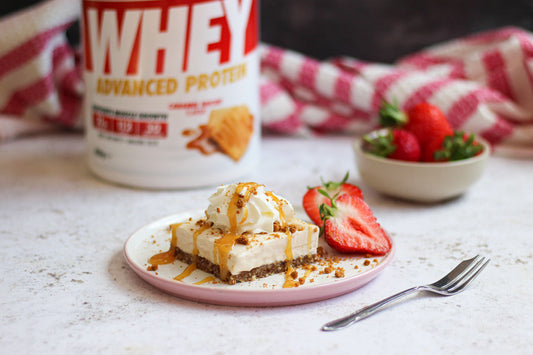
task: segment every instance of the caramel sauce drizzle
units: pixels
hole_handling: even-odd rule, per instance
[[[148,262],[153,265],[161,265],[168,264],[174,262],[176,253],[175,248],[171,247],[168,251],[164,252],[154,255],[150,258]]]
[[[196,285],[202,285],[202,284],[215,281],[215,280],[214,276],[209,276],[199,281],[194,283]]]
[[[245,223],[248,217],[248,209],[245,205],[242,209],[243,213],[242,214],[241,221],[240,219],[239,225]]]
[[[153,256],[148,260],[150,264],[160,265],[167,264],[171,263],[175,261],[176,253],[177,239],[176,230],[182,223],[171,224],[172,236],[170,245],[170,249],[168,251],[157,254]],[[204,231],[209,228],[209,224],[203,224],[199,229],[194,232],[193,237],[193,263],[188,266],[183,272],[174,278],[174,280],[180,281],[189,276],[196,268],[196,258],[198,254],[197,237]]]
[[[238,236],[236,233],[228,232],[221,237],[215,241],[214,247],[218,256],[218,261],[220,268],[220,279],[226,279],[229,272],[227,264],[228,264],[229,253],[230,253],[233,247]]]
[[[287,262],[287,269],[285,272],[285,281],[283,285],[283,289],[284,288],[296,287],[298,285],[298,281],[297,283],[292,276],[294,269],[292,265],[293,258],[292,247],[292,233],[289,231],[286,232],[288,238],[287,243],[285,250],[285,252],[287,259],[286,264]]]
[[[175,277],[174,276],[174,280],[181,281],[185,278],[189,276],[197,267],[197,256],[199,253],[197,245],[197,239],[200,234],[211,226],[207,225],[209,224],[204,224],[197,230],[193,233],[193,250],[192,255],[193,259],[193,263],[188,266],[182,273]]]
[[[233,194],[229,203],[227,213],[230,225],[229,231],[216,240],[214,244],[214,250],[215,258],[218,254],[218,262],[220,269],[220,279],[226,279],[229,271],[227,266],[228,262],[229,254],[235,244],[236,239],[240,236],[236,232],[238,223],[237,222],[237,213],[239,209],[238,205],[241,198],[244,203],[247,203],[252,195],[260,185],[256,183],[251,182],[247,183],[241,183],[237,185],[234,194]],[[247,214],[247,209],[240,222],[241,224],[246,220]],[[246,188],[246,191],[243,193]]]
[[[177,227],[179,227],[182,223],[171,224],[172,235],[170,247],[168,251],[157,254],[152,256],[148,261],[151,265],[162,265],[171,263],[175,261],[175,257],[176,253],[175,247],[177,244],[177,239],[175,231]]]
[[[202,233],[207,229],[210,228],[210,225],[206,223],[199,228],[199,229],[194,232],[193,237],[193,250],[192,254],[195,259],[198,254],[199,254],[197,243],[198,236]]]
[[[189,276],[195,269],[196,271],[196,261],[195,261],[186,268],[182,273],[175,277],[174,276],[174,280],[181,281],[185,278]]]
[[[285,249],[285,253],[287,258],[287,261],[291,261],[291,263],[293,258],[292,247],[292,233],[290,233],[289,231],[285,234],[287,234],[288,238],[287,244]]]
[[[280,223],[282,227],[285,227],[287,223],[286,222],[286,218],[284,212],[282,208],[282,203],[280,199],[271,192],[270,191],[266,191],[265,194],[271,198],[276,204],[276,208],[279,214],[280,219]]]
[[[283,288],[297,287],[300,284],[291,276],[295,270],[292,265],[293,261],[292,244],[292,240],[293,236],[291,232],[287,229],[286,233],[287,237],[287,244],[285,249],[287,269],[285,272],[285,281],[283,285]],[[282,201],[275,195],[269,191],[264,193],[271,198],[276,204],[276,208],[279,214],[281,227],[286,229],[287,225],[286,217],[282,208]]]
[[[307,239],[308,255],[312,254],[311,253],[312,239],[313,230],[314,228],[310,225],[308,225],[308,241]]]

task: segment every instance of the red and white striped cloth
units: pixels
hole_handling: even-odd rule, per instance
[[[262,119],[265,128],[282,133],[305,133],[310,129],[321,132],[345,132],[361,134],[377,127],[377,111],[383,99],[400,104],[405,110],[422,101],[428,101],[442,109],[455,129],[479,134],[491,142],[499,151],[516,155],[533,157],[533,34],[517,28],[502,28],[437,45],[403,59],[394,65],[388,65],[364,62],[351,58],[336,58],[322,63],[297,53],[266,45],[262,46],[262,65],[263,81],[261,87]]]
[[[377,110],[382,100],[396,101],[405,109],[421,101],[428,101],[438,106],[445,112],[454,128],[480,134],[493,143],[497,150],[533,157],[533,34],[517,28],[503,28],[436,45],[399,61],[394,65],[363,62],[352,58],[338,58],[321,62],[292,51],[263,44],[261,48],[262,77],[261,82],[262,123],[265,130],[284,134],[337,133],[361,134],[377,127]],[[83,129],[80,107],[83,96],[83,85],[78,58],[66,39],[65,31],[79,16],[81,2],[69,0],[51,0],[0,20],[0,131],[0,143],[24,135],[60,128]]]
[[[3,18],[0,21],[0,142],[23,135],[48,131],[58,127],[81,128],[80,110],[83,91],[80,69],[74,52],[66,39],[66,31],[78,18],[80,10],[80,2],[69,0],[53,0]]]

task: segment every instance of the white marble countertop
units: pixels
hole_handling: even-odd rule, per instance
[[[395,258],[380,276],[362,288],[340,297],[309,304],[272,308],[227,307],[197,303],[165,294],[143,281],[128,268],[122,253],[123,244],[131,233],[148,222],[190,208],[204,208],[213,188],[176,191],[149,191],[126,188],[104,182],[90,174],[85,163],[85,144],[81,135],[56,134],[48,136],[26,138],[0,145],[0,255],[2,262],[0,281],[1,298],[0,353],[47,354],[77,353],[192,354],[224,354],[243,353],[266,354],[343,354],[354,353],[391,354],[533,354],[533,191],[533,161],[491,157],[484,177],[462,197],[442,204],[422,205],[391,199],[377,194],[362,183],[355,168],[349,137],[300,138],[266,137],[263,142],[261,167],[248,179],[263,183],[295,204],[299,204],[307,186],[317,184],[321,175],[326,180],[339,179],[348,169],[351,173],[350,182],[359,184],[379,221],[392,235],[398,247]],[[451,297],[420,295],[377,314],[343,331],[325,333],[319,330],[321,324],[409,287],[437,280],[463,259],[479,253],[491,257],[491,263],[465,292]]]

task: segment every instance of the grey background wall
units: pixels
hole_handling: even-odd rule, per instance
[[[310,56],[321,59],[332,56],[347,55],[368,61],[391,62],[402,56],[413,52],[431,44],[472,33],[504,26],[517,26],[533,32],[533,0],[260,0],[261,18],[261,39],[265,42],[299,51]],[[0,17],[40,2],[44,0],[0,0]],[[78,39],[78,29],[76,24],[69,31],[69,38],[75,43]]]
[[[512,25],[533,31],[533,0],[372,0],[261,0],[261,35],[262,41],[284,47],[291,48],[317,58],[341,55],[348,55],[367,61],[391,62],[404,55],[411,53],[428,45],[479,31]]]

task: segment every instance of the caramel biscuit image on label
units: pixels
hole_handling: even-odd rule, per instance
[[[199,150],[202,154],[207,155],[219,152],[225,154],[237,163],[246,151],[253,132],[253,117],[245,105],[219,109],[211,111],[209,119],[206,125],[199,126],[199,135],[188,143],[186,148]],[[184,130],[183,135],[189,135],[196,134],[197,130]]]

